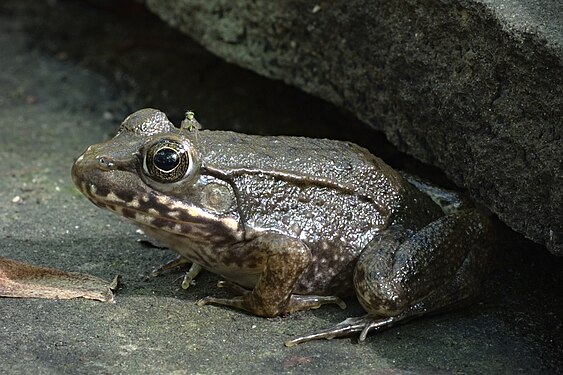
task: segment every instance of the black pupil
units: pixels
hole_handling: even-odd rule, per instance
[[[171,171],[178,166],[179,162],[179,156],[176,151],[169,148],[163,148],[158,150],[154,156],[154,165],[161,170],[167,172]]]

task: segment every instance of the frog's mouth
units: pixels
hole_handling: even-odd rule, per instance
[[[198,242],[206,241],[221,242],[238,242],[244,238],[244,230],[238,217],[226,215],[220,216],[206,211],[190,203],[156,191],[143,184],[132,172],[117,170],[103,170],[96,168],[82,166],[80,157],[73,166],[72,172],[73,180],[78,189],[93,203],[97,206],[116,213],[139,224],[149,226],[159,230],[186,237]]]

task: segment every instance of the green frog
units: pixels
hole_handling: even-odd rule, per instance
[[[179,254],[177,264],[193,263],[186,281],[191,280],[202,268],[220,275],[234,293],[233,298],[207,297],[197,303],[231,306],[259,316],[270,317],[316,308],[330,303],[345,307],[340,297],[355,295],[366,312],[363,316],[350,318],[332,327],[286,341],[288,346],[315,339],[328,339],[358,333],[362,342],[369,331],[377,331],[412,318],[462,305],[474,297],[485,274],[491,229],[488,218],[475,209],[460,207],[457,201],[441,191],[398,172],[363,148],[349,142],[299,137],[247,135],[229,131],[203,130],[190,111],[179,127],[175,127],[161,110],[146,108],[133,113],[124,120],[116,136],[109,141],[91,146],[76,160],[72,168],[73,181],[81,192],[96,205],[133,221],[147,234]]]

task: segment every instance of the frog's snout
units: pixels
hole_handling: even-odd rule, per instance
[[[91,170],[91,164],[85,156],[88,151],[87,150],[75,160],[73,164],[71,169],[71,173],[72,179],[76,187],[80,189],[82,188],[81,184],[88,180],[88,171]]]

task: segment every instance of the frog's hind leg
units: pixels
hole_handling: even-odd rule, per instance
[[[341,337],[360,332],[360,341],[364,340],[368,332],[381,330],[421,315],[455,307],[468,302],[476,295],[487,268],[486,263],[490,231],[489,222],[476,211],[468,210],[444,216],[407,238],[404,230],[398,228],[391,229],[374,241],[365,249],[356,266],[354,280],[357,296],[368,315],[356,318],[350,318],[332,328],[291,340],[285,343],[289,346],[315,339]]]

